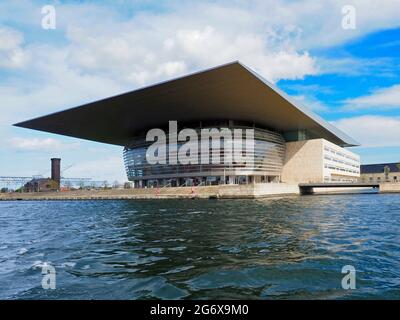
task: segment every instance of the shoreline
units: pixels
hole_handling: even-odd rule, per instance
[[[300,195],[299,186],[294,184],[276,183],[269,184],[237,185],[202,186],[203,187],[184,187],[162,188],[130,189],[85,190],[80,190],[56,192],[18,193],[8,193],[0,194],[0,201],[45,201],[80,200],[119,200],[160,199],[251,199],[266,198],[280,196],[287,196]],[[315,188],[313,195],[330,194],[374,193],[370,188],[334,188],[330,189],[326,188],[319,190]],[[400,183],[394,184],[386,183],[380,185],[378,193],[400,193]]]

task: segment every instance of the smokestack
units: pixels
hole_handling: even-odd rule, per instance
[[[51,161],[51,179],[57,182],[58,184],[58,188],[60,185],[61,174],[60,171],[60,165],[61,159],[59,158],[52,158]]]

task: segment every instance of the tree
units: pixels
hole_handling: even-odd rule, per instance
[[[400,171],[400,163],[397,163],[396,165],[399,171]]]
[[[114,189],[119,188],[119,184],[120,186],[119,181],[115,180],[113,183],[113,188],[116,188]]]
[[[386,165],[384,168],[385,181],[388,182],[389,182],[389,179],[390,167]]]

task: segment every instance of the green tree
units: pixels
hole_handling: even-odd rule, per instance
[[[389,166],[385,166],[384,169],[385,181],[388,182],[389,182],[389,178],[390,168]]]

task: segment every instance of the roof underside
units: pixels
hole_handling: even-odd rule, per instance
[[[38,118],[16,124],[16,126],[117,145],[127,145],[134,135],[145,130],[166,125],[171,119],[180,122],[203,120],[237,120],[250,121],[283,132],[298,130],[308,130],[316,136],[325,139],[342,146],[354,146],[358,143],[310,111],[295,103],[285,94],[239,62],[229,64],[116,96]]]

